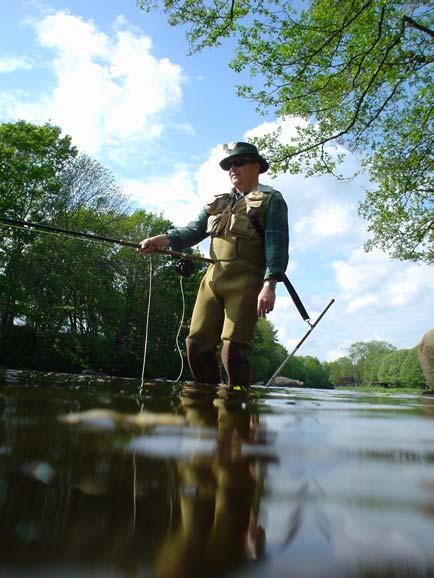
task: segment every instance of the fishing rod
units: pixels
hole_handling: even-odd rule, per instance
[[[24,220],[17,220],[0,217],[0,225],[29,230],[33,229],[42,232],[63,235],[69,237],[84,239],[109,243],[133,248],[140,249],[140,244],[132,241],[112,238],[95,234],[72,230],[50,225],[35,223]],[[171,250],[172,249],[161,248],[154,251],[174,258],[185,259],[210,263],[214,263],[214,260],[200,256]]]
[[[0,217],[0,225],[29,230],[33,229],[40,232],[61,235],[69,237],[109,243],[133,248],[140,249],[140,244],[132,241],[112,238],[91,233],[87,233],[63,228],[57,226],[49,225],[22,220],[16,220],[3,217]],[[187,277],[191,275],[193,271],[193,261],[203,262],[213,264],[215,260],[205,257],[176,251],[166,248],[155,249],[155,252],[166,255],[170,257],[177,258],[176,268],[177,272],[183,276]],[[296,307],[302,318],[312,327],[309,315],[295,289],[285,274],[282,280]]]

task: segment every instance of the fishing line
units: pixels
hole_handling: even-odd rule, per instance
[[[136,467],[136,453],[134,450],[133,457],[133,531],[135,534],[136,524],[136,516],[137,512],[136,503],[136,474],[137,476]]]
[[[144,382],[144,376],[146,364],[147,355],[148,335],[149,325],[150,311],[152,288],[152,278],[153,270],[152,261],[152,257],[153,256],[149,255],[149,278],[148,301],[145,328],[145,333],[144,350],[142,370],[141,379],[140,394],[144,393],[143,392]]]
[[[181,350],[179,344],[179,338],[181,330],[183,325],[185,312],[185,297],[183,285],[183,277],[181,274],[180,279],[180,286],[182,297],[182,313],[180,322],[176,337],[176,345],[181,361],[181,368],[178,376],[175,382],[179,382],[183,372],[184,368],[184,358]]]
[[[147,352],[148,344],[149,322],[151,305],[152,287],[152,279],[153,271],[151,254],[149,257],[149,279],[148,300],[146,316],[145,329],[144,351],[142,369],[141,377],[140,394],[143,394],[145,367],[146,369]],[[184,370],[184,358],[179,343],[179,337],[183,326],[186,306],[184,289],[183,284],[183,276],[180,276],[180,287],[182,298],[182,311],[181,318],[176,337],[176,346],[181,362],[181,366],[179,374],[175,381],[175,382],[179,382],[180,379]]]

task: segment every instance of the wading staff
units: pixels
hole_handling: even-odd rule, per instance
[[[310,328],[307,332],[292,351],[281,364],[278,368],[266,383],[265,386],[269,386],[272,382],[275,377],[277,377],[289,360],[296,352],[303,343],[308,337],[325,314],[334,302],[336,300],[332,299],[325,308],[314,323],[310,324]]]
[[[35,223],[23,220],[16,220],[0,217],[0,225],[3,225],[16,228],[31,229],[42,232],[56,234],[64,236],[103,242],[140,249],[140,244],[135,242],[107,237],[94,234],[71,230],[49,225]],[[215,263],[212,259],[206,258],[201,256],[184,253],[162,248],[163,249],[156,249],[155,252],[168,255],[175,258],[179,258],[210,263]]]

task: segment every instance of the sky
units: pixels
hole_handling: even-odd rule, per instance
[[[219,48],[189,56],[184,30],[169,27],[163,15],[145,13],[137,8],[135,0],[49,0],[45,1],[0,0],[0,122],[12,122],[21,119],[36,123],[50,122],[60,126],[78,148],[111,170],[134,207],[162,214],[176,225],[183,226],[197,215],[201,208],[214,194],[227,191],[230,185],[227,174],[217,164],[224,156],[222,144],[245,140],[275,127],[278,119],[258,115],[253,104],[236,96],[236,85],[244,80],[227,67],[234,49],[230,41]],[[314,321],[333,297],[335,303],[299,350],[298,355],[314,355],[322,361],[336,359],[347,354],[350,344],[360,341],[381,340],[400,348],[413,348],[425,332],[434,325],[434,268],[417,263],[394,261],[380,251],[364,252],[363,245],[368,238],[367,225],[357,214],[357,207],[369,182],[366,174],[341,182],[330,176],[306,178],[302,175],[283,174],[274,179],[262,174],[261,181],[282,192],[288,205],[290,225],[290,261],[287,273]],[[275,310],[269,316],[280,341],[290,352],[309,328],[300,317],[283,285],[279,283]],[[348,176],[360,168],[357,158],[348,155],[342,170]],[[293,135],[297,119],[286,119],[282,134]],[[199,248],[206,254],[209,243],[204,241]]]

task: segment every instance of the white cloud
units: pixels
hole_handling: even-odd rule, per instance
[[[323,202],[310,213],[300,219],[295,223],[294,230],[296,234],[305,239],[305,246],[322,242],[323,239],[333,237],[339,237],[354,231],[355,213],[355,208],[348,204],[339,204],[332,202],[328,204]]]
[[[196,130],[192,124],[183,122],[185,123],[174,123],[173,128],[181,132],[182,133],[194,136],[197,134]]]
[[[196,193],[193,181],[188,172],[184,169],[180,169],[168,177],[160,177],[144,182],[138,180],[126,179],[122,184],[124,192],[128,195],[131,200],[136,202],[139,206],[157,214],[162,212],[164,217],[170,220],[175,224],[179,226],[183,226],[189,221],[196,217],[203,204]]]
[[[34,66],[30,58],[24,57],[4,57],[0,59],[0,73],[4,73],[13,72],[19,70],[31,69]]]
[[[164,216],[179,226],[183,226],[188,222],[196,218],[203,206],[212,199],[214,195],[228,190],[231,186],[227,172],[222,171],[218,164],[225,154],[223,146],[219,145],[212,149],[208,159],[195,170],[190,167],[175,167],[174,171],[166,176],[150,178],[142,181],[129,179],[123,181],[122,185],[125,192],[141,207],[154,212],[163,212]]]
[[[126,29],[124,20],[118,20],[116,33],[110,36],[100,31],[94,23],[64,12],[56,12],[35,23],[38,40],[42,47],[52,50],[54,54],[51,66],[55,81],[38,100],[17,96],[13,111],[9,103],[7,113],[36,122],[50,121],[61,126],[64,132],[72,136],[74,144],[90,154],[96,154],[106,147],[121,147],[125,149],[139,142],[151,141],[159,136],[164,130],[167,112],[181,101],[183,76],[181,68],[167,59],[158,59],[152,55],[152,43],[150,38],[138,32]]]
[[[347,313],[371,307],[385,309],[401,308],[416,302],[434,291],[434,269],[420,264],[392,261],[379,251],[365,253],[360,249],[355,249],[346,261],[340,260],[334,261],[332,265],[340,291],[341,300],[346,303]]]
[[[308,122],[304,119],[300,117],[287,117],[280,121],[265,122],[245,132],[245,138],[248,139],[264,136],[266,134],[276,131],[280,131],[280,136],[279,140],[283,143],[288,143],[297,140],[298,133],[297,132],[297,127],[303,128],[307,126]]]
[[[194,177],[197,183],[197,189],[202,200],[205,202],[210,199],[213,195],[228,191],[231,187],[231,183],[228,176],[228,173],[220,168],[219,163],[227,154],[224,150],[222,145],[218,145],[212,149],[208,158],[205,162],[200,165]]]
[[[343,295],[348,302],[360,293],[364,294],[380,284],[386,283],[389,273],[386,260],[383,254],[377,251],[366,254],[360,249],[355,249],[347,260],[340,260],[332,262],[332,267],[335,272],[337,281]]]

